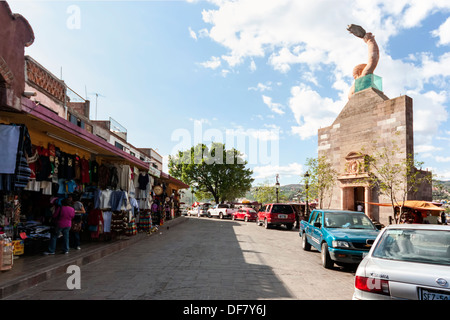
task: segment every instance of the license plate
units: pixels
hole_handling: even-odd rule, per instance
[[[279,213],[278,218],[282,219],[286,219],[287,217],[288,216],[284,214],[280,214]]]
[[[424,289],[421,289],[420,292],[420,299],[423,300],[450,300],[450,292],[437,291]]]

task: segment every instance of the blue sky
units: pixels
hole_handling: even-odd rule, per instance
[[[362,40],[348,33],[346,26],[351,23],[360,25],[374,34],[380,48],[380,60],[375,73],[383,78],[383,91],[390,99],[405,94],[414,99],[415,156],[440,179],[450,180],[450,2],[437,0],[309,1],[285,0],[87,1],[21,1],[8,1],[13,12],[22,14],[32,25],[37,40],[25,51],[53,73],[63,79],[78,94],[91,100],[91,119],[95,119],[95,92],[99,94],[97,112],[98,120],[114,118],[128,130],[128,141],[136,147],[152,147],[165,157],[197,142],[209,144],[211,140],[231,143],[231,138],[238,135],[234,147],[245,153],[254,172],[255,183],[275,183],[275,175],[279,173],[281,185],[300,182],[305,169],[306,158],[317,157],[317,129],[330,125],[348,101],[347,94],[353,82],[351,74],[354,65],[367,62],[367,47]]]

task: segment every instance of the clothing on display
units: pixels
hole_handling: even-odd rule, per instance
[[[115,163],[109,158],[83,152],[77,153],[67,151],[75,149],[64,144],[60,145],[54,141],[33,145],[27,127],[21,124],[0,124],[0,233],[14,240],[24,241],[25,254],[41,253],[47,249],[51,234],[51,216],[60,205],[63,199],[73,196],[83,204],[86,212],[82,214],[76,214],[71,221],[65,221],[64,228],[70,228],[72,237],[77,232],[76,247],[83,241],[106,241],[124,236],[133,236],[140,232],[149,233],[162,223],[166,215],[164,204],[168,192],[166,184],[149,174],[147,170],[143,171],[124,163]],[[152,188],[157,185],[164,191],[157,199]]]

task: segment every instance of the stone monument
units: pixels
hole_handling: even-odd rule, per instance
[[[364,211],[369,217],[386,225],[389,223],[389,216],[392,216],[392,208],[370,205],[369,202],[389,202],[389,200],[379,195],[378,190],[373,190],[368,181],[368,173],[364,171],[364,155],[360,152],[368,147],[382,147],[384,142],[394,140],[401,149],[400,157],[405,157],[409,154],[414,155],[413,124],[413,100],[407,96],[401,96],[390,100],[382,91],[381,84],[381,78],[373,74],[379,59],[379,50],[373,35],[365,32],[363,28],[351,24],[347,29],[355,35],[363,39],[368,46],[369,52],[369,58],[367,64],[361,64],[356,66],[353,71],[355,82],[349,94],[349,100],[331,126],[318,129],[318,157],[325,156],[339,175],[330,198],[323,203],[330,203],[330,208],[350,210],[356,210],[359,203],[363,203]],[[422,195],[420,200],[432,200]],[[379,146],[372,146],[374,140],[378,142]]]

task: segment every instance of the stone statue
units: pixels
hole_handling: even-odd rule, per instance
[[[356,66],[353,70],[353,76],[355,80],[366,75],[373,73],[378,63],[379,57],[379,49],[374,36],[371,32],[367,33],[362,27],[357,25],[352,24],[347,27],[348,31],[358,37],[363,39],[368,46],[368,60],[367,64],[360,64]],[[349,99],[354,94],[355,90],[355,84],[353,84],[348,95]]]

